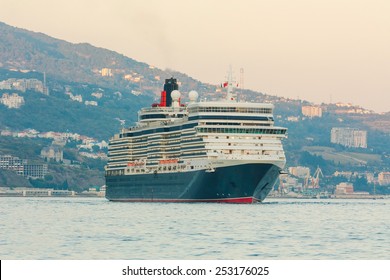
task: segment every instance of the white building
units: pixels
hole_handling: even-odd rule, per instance
[[[98,106],[98,103],[95,101],[85,101],[85,105],[86,105],[89,106],[87,105],[92,106]]]
[[[81,95],[74,95],[76,96],[71,96],[71,98],[74,102],[75,101],[82,103],[83,101],[83,99]]]
[[[367,148],[367,131],[351,128],[332,128],[331,133],[331,143],[339,144],[347,147],[362,148]]]
[[[24,173],[24,165],[27,164],[27,160],[23,160],[17,157],[16,157],[9,155],[0,155],[0,169],[4,169],[11,170],[15,172],[19,175],[23,175]]]
[[[43,179],[44,177],[48,172],[48,165],[46,164],[25,164],[24,167],[24,176],[27,178],[34,178],[32,179],[38,178]]]
[[[39,80],[35,79],[18,79],[12,78],[10,79],[1,81],[0,84],[0,89],[5,90],[17,90],[23,92],[27,90],[32,90],[34,91],[43,93],[45,88],[43,82]]]
[[[383,186],[388,185],[390,185],[390,172],[380,172],[378,175],[378,181],[379,185]]]
[[[288,118],[287,116],[287,121],[292,122],[298,122],[299,121],[299,117],[293,116],[289,116]]]
[[[8,93],[4,93],[0,99],[0,102],[9,108],[19,108],[23,105],[25,104],[24,98],[16,93],[14,93],[10,95]]]
[[[316,117],[322,117],[322,108],[318,106],[302,106],[302,113],[303,115],[311,118]]]
[[[294,167],[289,167],[289,169],[288,169],[290,174],[300,178],[306,178],[310,176],[310,169],[307,167],[298,166]]]
[[[25,79],[25,86],[26,90],[34,90],[34,91],[43,93],[44,91],[44,83],[43,85],[42,81],[35,79]]]
[[[339,183],[336,187],[335,194],[338,195],[352,194],[354,191],[353,185],[352,183],[342,182],[343,183]]]
[[[93,96],[97,98],[98,99],[102,98],[103,94],[104,93],[99,92],[95,92],[90,95]]]
[[[63,152],[61,148],[57,146],[52,146],[48,147],[44,147],[41,151],[41,157],[47,160],[53,160],[57,162],[59,162],[63,161]]]
[[[101,75],[104,77],[109,77],[113,76],[112,69],[108,68],[102,68],[101,71]]]

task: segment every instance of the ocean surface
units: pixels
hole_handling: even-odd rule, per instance
[[[278,199],[270,198],[259,204],[249,205],[166,203],[118,203],[110,202],[103,198],[0,198],[0,259],[6,260],[55,259],[63,260],[70,259],[76,260],[175,259],[258,259],[307,260],[311,259],[344,260],[390,259],[390,199],[366,200],[344,200],[330,199],[318,200]]]

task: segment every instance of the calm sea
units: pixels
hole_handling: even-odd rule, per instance
[[[264,203],[252,205],[151,203],[114,203],[101,198],[0,198],[0,259],[134,259],[331,259],[343,260],[390,259],[390,199],[366,200],[325,200],[267,199]]]

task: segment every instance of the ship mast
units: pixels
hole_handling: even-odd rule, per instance
[[[233,84],[233,75],[232,66],[230,65],[227,78],[227,91],[226,100],[229,101],[236,101],[237,95],[237,94],[233,92],[234,85]]]

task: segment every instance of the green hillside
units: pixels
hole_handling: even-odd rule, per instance
[[[22,131],[26,129],[34,129],[40,132],[70,132],[106,141],[121,128],[123,120],[126,126],[133,125],[137,118],[138,110],[155,102],[159,95],[165,79],[174,76],[181,82],[180,89],[184,93],[194,89],[209,100],[217,99],[220,95],[216,90],[216,86],[200,82],[183,73],[155,68],[112,51],[85,44],[73,44],[38,33],[10,26],[0,22],[0,82],[12,79],[35,79],[43,82],[45,72],[49,96],[35,90],[0,89],[0,95],[16,93],[24,98],[24,105],[16,109],[0,104],[0,131]],[[388,125],[390,121],[390,114],[342,114],[334,104],[322,104],[324,111],[322,118],[305,118],[301,112],[301,106],[309,103],[302,100],[291,100],[243,89],[238,95],[240,100],[259,102],[272,102],[275,106],[275,125],[288,127],[288,138],[283,141],[287,158],[287,167],[301,165],[310,167],[313,172],[320,165],[325,176],[330,176],[337,170],[345,170],[377,172],[390,170],[390,131]],[[79,190],[104,183],[104,176],[103,172],[104,160],[82,157],[76,147],[77,143],[66,143],[64,150],[64,158],[76,162],[74,166],[49,162],[49,176],[43,180],[28,181],[12,176],[8,172],[0,174],[0,184],[11,186],[28,183],[32,185],[59,188],[69,188]],[[35,138],[26,139],[0,135],[0,154],[8,154],[40,163],[45,162],[39,157],[42,147],[50,145],[51,140]],[[368,131],[368,149],[354,149],[343,147],[330,143],[330,132],[333,127],[352,127]],[[104,76],[102,72],[103,67],[111,70],[112,75]]]
[[[33,91],[22,93],[18,93],[25,99],[25,104],[18,109],[12,109],[0,104],[0,128],[10,128],[16,130],[21,130],[29,128],[33,128],[39,131],[53,131],[64,132],[68,131],[101,139],[107,139],[119,130],[121,124],[117,119],[125,120],[128,125],[135,122],[139,108],[147,105],[151,102],[150,97],[144,96],[135,96],[131,94],[115,94],[115,91],[111,89],[102,89],[92,85],[86,85],[76,84],[68,85],[67,83],[57,82],[55,89],[51,90],[49,96]],[[65,87],[72,92],[83,97],[83,102],[72,101],[69,96],[65,94]],[[98,90],[104,95],[101,99],[94,98],[91,94]],[[96,101],[99,106],[89,106],[85,105],[84,100]],[[8,91],[2,90],[0,94]]]
[[[331,147],[317,146],[303,146],[302,150],[323,158],[328,161],[332,161],[334,164],[344,166],[364,166],[368,165],[379,166],[383,164],[383,160],[382,160],[380,155],[361,152],[360,153],[356,152],[341,151]]]
[[[34,70],[41,73],[45,72],[49,80],[55,80],[67,82],[93,84],[105,88],[111,88],[121,91],[130,92],[134,90],[140,91],[147,95],[153,96],[156,90],[161,89],[161,82],[158,77],[162,79],[174,76],[183,82],[184,90],[196,88],[202,92],[207,90],[209,86],[201,83],[180,72],[169,70],[162,70],[141,62],[135,60],[113,51],[93,46],[86,43],[78,44],[74,44],[45,35],[45,34],[33,32],[23,29],[10,26],[0,21],[0,68]],[[113,76],[109,77],[102,77],[101,72],[102,68],[111,68]],[[125,74],[138,79],[128,80],[124,79]]]

